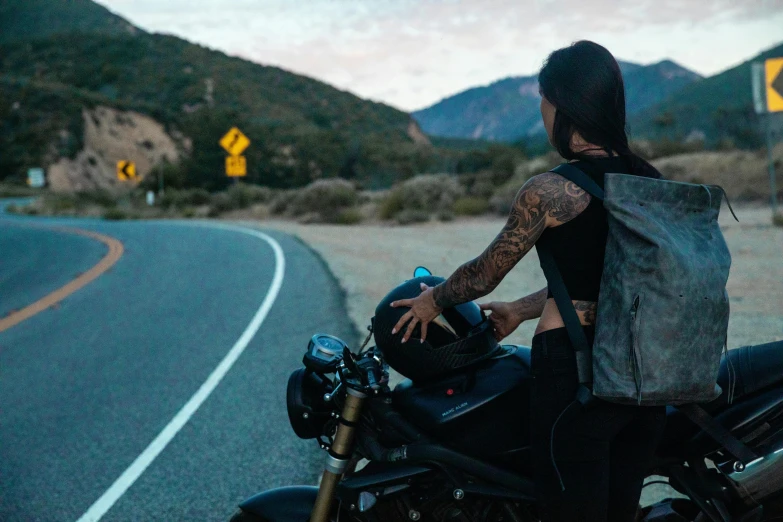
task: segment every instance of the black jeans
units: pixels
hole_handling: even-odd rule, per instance
[[[630,522],[634,520],[644,478],[663,430],[665,421],[665,407],[642,407],[616,404],[600,400],[586,409],[574,400],[578,384],[575,355],[564,327],[539,334],[533,337],[531,358],[532,384],[531,432],[533,474],[541,505],[541,521]],[[595,328],[585,327],[588,340],[592,343]]]

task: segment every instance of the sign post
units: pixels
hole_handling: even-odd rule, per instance
[[[250,141],[237,127],[233,127],[220,139],[219,144],[230,154],[226,159],[226,175],[234,178],[246,176],[246,158],[240,154],[250,145]]]
[[[770,200],[773,217],[777,212],[777,189],[774,162],[772,155],[774,144],[772,132],[772,119],[774,113],[783,112],[783,57],[767,59],[764,63],[752,63],[752,76],[754,107],[756,113],[765,117],[765,128],[767,151],[770,191]]]

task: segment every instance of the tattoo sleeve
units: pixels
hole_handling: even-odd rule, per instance
[[[476,258],[462,265],[443,283],[434,288],[434,298],[438,307],[445,308],[480,298],[494,290],[504,277],[529,251],[547,227],[566,223],[581,213],[590,202],[590,196],[575,184],[554,173],[546,173],[531,178],[520,190],[515,198],[506,224],[489,246]]]

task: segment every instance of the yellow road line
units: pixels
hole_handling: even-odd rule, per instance
[[[90,231],[68,227],[40,227],[63,232],[85,236],[99,241],[108,246],[109,251],[96,265],[62,287],[33,303],[0,319],[0,332],[4,331],[61,301],[68,296],[87,285],[115,264],[123,254],[124,248],[121,242],[109,236]]]

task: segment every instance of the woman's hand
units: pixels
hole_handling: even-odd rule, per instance
[[[401,342],[406,342],[410,337],[417,324],[421,322],[421,343],[426,339],[427,327],[430,322],[440,315],[442,311],[435,303],[433,292],[433,288],[429,287],[425,284],[421,283],[422,293],[417,297],[413,299],[406,299],[392,302],[391,307],[410,307],[411,309],[405,314],[400,319],[393,329],[392,334],[402,330],[410,319],[410,322]]]
[[[514,303],[504,302],[491,302],[479,305],[482,310],[491,312],[489,318],[493,324],[495,338],[498,342],[512,333],[522,323],[523,319],[515,310]]]

